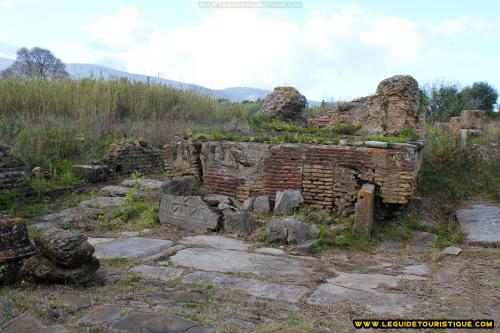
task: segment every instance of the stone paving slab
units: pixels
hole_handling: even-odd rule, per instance
[[[457,219],[462,230],[465,234],[469,244],[475,245],[493,246],[500,245],[500,204],[475,204],[470,207],[457,210],[456,213]]]
[[[397,294],[385,292],[380,292],[373,290],[363,290],[343,287],[332,283],[326,283],[320,285],[307,300],[307,304],[327,306],[336,302],[343,302],[348,301],[357,303],[365,306],[372,312],[381,314],[386,313],[396,316],[402,316],[408,310],[415,306],[419,300],[415,297],[402,294]]]
[[[277,256],[285,255],[285,253],[283,250],[275,248],[263,247],[261,248],[255,249],[254,252],[259,253],[273,255],[279,255]]]
[[[176,266],[192,268],[198,270],[224,272],[247,273],[296,281],[310,281],[314,274],[314,267],[309,262],[285,257],[279,257],[261,254],[221,249],[205,248],[189,248],[180,251],[175,255],[171,257],[171,262]]]
[[[49,326],[45,326],[40,323],[36,318],[28,314],[24,314],[19,317],[15,319],[0,331],[4,333],[65,333],[66,331],[64,327],[59,325]]]
[[[364,305],[371,311],[377,313],[388,313],[392,315],[400,316],[417,304],[419,300],[418,298],[404,294],[400,294],[388,292],[382,288],[394,289],[398,289],[401,281],[406,280],[423,281],[427,278],[413,275],[402,275],[396,276],[381,274],[370,274],[348,273],[334,271],[337,275],[333,278],[327,279],[327,283],[321,284],[308,299],[306,303],[325,306],[332,303],[347,300]]]
[[[115,322],[112,326],[113,329],[134,333],[155,333],[159,332],[192,333],[215,333],[214,329],[210,327],[202,325],[199,323],[179,317],[174,315],[161,313],[151,313],[131,312]]]
[[[118,239],[114,239],[110,241],[104,241],[95,243],[91,240],[95,248],[95,252],[94,255],[99,259],[112,259],[119,258],[123,259],[142,258],[146,258],[161,252],[172,245],[172,241],[166,240],[148,238],[138,237],[130,237],[132,238]]]
[[[225,288],[237,290],[244,292],[253,296],[261,297],[276,300],[281,300],[294,303],[299,301],[308,291],[306,287],[282,284],[278,284],[260,280],[235,277],[223,273],[213,272],[204,272],[198,271],[196,272],[190,273],[183,277],[184,282],[203,284],[210,284],[220,288]]]
[[[178,277],[181,276],[184,270],[182,269],[170,267],[158,267],[146,265],[140,265],[131,269],[130,272],[137,273],[143,276],[150,278],[158,279],[164,281],[169,281]]]
[[[190,246],[203,246],[221,249],[233,250],[246,251],[249,249],[249,244],[245,242],[239,240],[221,236],[197,235],[199,236],[190,236],[186,237],[179,241],[179,243]]]
[[[114,305],[103,305],[93,309],[85,314],[78,322],[79,325],[86,326],[98,325],[99,326],[106,326],[110,324],[110,323],[124,315],[127,311],[126,307]]]

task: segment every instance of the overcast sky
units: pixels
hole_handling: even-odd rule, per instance
[[[302,1],[302,8],[278,9],[203,9],[193,0],[168,1],[164,0],[131,1],[101,0],[72,1],[62,0],[0,0],[0,57],[15,58],[15,50],[21,46],[39,46],[48,48],[65,62],[93,63],[131,72],[150,75],[217,88],[236,86],[247,86],[268,89],[284,84],[295,86],[310,99],[319,100],[345,99],[374,93],[377,83],[386,77],[397,74],[411,74],[421,83],[443,78],[466,85],[476,81],[486,81],[500,89],[500,73],[498,62],[500,51],[500,1],[494,0],[449,0],[390,1],[360,0]]]

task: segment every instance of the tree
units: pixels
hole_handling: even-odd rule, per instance
[[[492,86],[486,82],[474,82],[471,87],[466,87],[460,92],[460,96],[464,103],[464,106],[468,109],[478,109],[483,110],[490,114],[494,112],[494,106],[496,103],[499,96],[497,90]]]
[[[67,77],[68,75],[65,69],[65,64],[60,59],[55,57],[48,49],[37,47],[30,49],[23,47],[17,51],[17,57],[15,62],[4,71],[0,72],[0,76],[5,77],[17,77],[25,79],[40,78],[47,78],[51,79]]]
[[[458,84],[451,83],[443,81],[437,81],[423,88],[428,101],[428,105],[426,118],[430,123],[446,121],[451,117],[458,116],[463,109],[463,102],[460,96],[460,90]]]

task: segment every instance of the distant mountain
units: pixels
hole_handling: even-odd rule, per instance
[[[262,89],[247,87],[233,87],[216,90],[208,88],[198,85],[165,79],[157,77],[131,73],[126,72],[99,65],[79,63],[67,63],[66,70],[72,78],[76,79],[89,78],[102,78],[106,80],[114,78],[126,78],[132,81],[139,82],[148,82],[163,85],[174,88],[191,91],[195,92],[202,95],[208,95],[218,99],[226,99],[233,102],[240,102],[245,100],[252,101],[259,99],[264,99],[271,91]],[[6,68],[12,64],[13,60],[0,57],[0,71]],[[308,101],[310,105],[317,105],[319,102],[312,101]]]

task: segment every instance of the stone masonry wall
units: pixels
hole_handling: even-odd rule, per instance
[[[277,191],[296,189],[301,190],[306,204],[319,209],[335,212],[339,215],[351,215],[354,211],[354,206],[360,186],[365,183],[373,183],[379,188],[383,203],[389,204],[406,204],[416,191],[416,177],[420,166],[421,151],[418,146],[407,144],[389,144],[386,149],[363,146],[357,147],[349,146],[295,144],[285,144],[275,145],[263,143],[221,141],[223,142],[203,142],[201,146],[202,180],[204,185],[215,193],[230,195],[242,201],[250,196],[267,195],[273,199]],[[173,160],[165,159],[165,165],[173,164]]]
[[[193,176],[197,179],[200,180],[201,166],[200,156],[201,148],[201,143],[189,140],[187,141],[179,141],[166,144],[163,148],[163,162],[165,174],[168,179],[178,178],[184,176]]]
[[[362,128],[357,132],[360,134],[381,134],[398,135],[406,128],[411,128],[423,138],[425,131],[425,112],[419,113],[419,90],[417,81],[410,76],[406,75],[397,75],[384,80],[377,86],[377,94],[356,99],[352,101],[338,104],[333,106],[323,114],[310,120],[309,122],[311,126],[320,127],[333,127],[337,125],[361,124]]]
[[[146,172],[158,172],[162,170],[161,151],[153,148],[145,141],[141,139],[137,139],[133,140],[124,140],[117,144],[112,144],[107,155],[102,162],[109,166],[117,172],[123,174],[130,174],[135,171]]]
[[[30,190],[24,179],[24,165],[16,158],[9,153],[9,147],[0,145],[0,195],[4,193],[13,191],[26,192]]]

